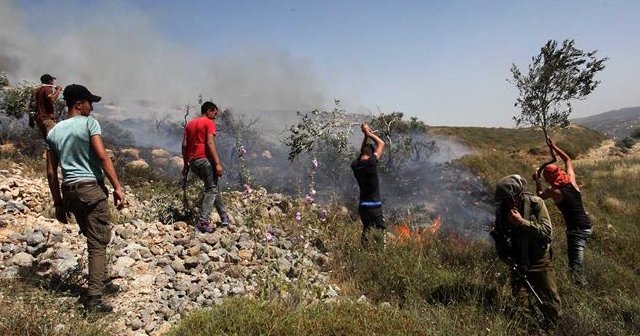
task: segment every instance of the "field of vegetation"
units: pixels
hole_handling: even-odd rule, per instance
[[[236,300],[189,316],[172,331],[172,335],[241,334],[302,335],[454,335],[544,334],[534,319],[508,317],[513,301],[511,296],[506,266],[498,260],[490,243],[452,235],[427,236],[393,243],[383,250],[360,250],[358,224],[345,218],[333,223],[327,232],[328,246],[334,254],[332,267],[335,283],[351,298],[336,304],[303,303],[261,298]],[[598,147],[605,138],[597,133],[580,127],[571,127],[553,135],[559,145],[575,158],[579,183],[583,186],[585,203],[595,221],[595,233],[588,246],[586,257],[586,275],[588,284],[583,288],[573,285],[567,274],[566,241],[562,218],[554,205],[548,204],[555,227],[553,248],[555,252],[554,266],[557,274],[564,312],[555,332],[560,335],[629,335],[640,333],[640,287],[639,252],[634,248],[640,241],[638,226],[640,222],[639,204],[640,160],[636,157],[611,157],[598,160],[579,160],[592,148]],[[499,178],[510,173],[517,173],[529,177],[540,162],[547,160],[542,134],[524,129],[456,128],[431,128],[433,134],[453,136],[476,149],[475,154],[463,157],[460,162],[482,177],[488,188]]]
[[[333,257],[330,266],[333,284],[340,289],[341,297],[335,302],[329,303],[301,300],[294,295],[283,298],[266,291],[258,297],[228,299],[220,305],[188,315],[170,331],[170,335],[505,335],[544,334],[534,318],[511,317],[512,300],[506,265],[499,261],[490,242],[453,234],[426,234],[405,240],[393,240],[383,249],[362,249],[360,245],[360,225],[356,217],[340,213],[335,203],[328,223],[312,222]],[[566,242],[562,217],[551,202],[547,203],[554,225],[554,261],[564,312],[555,332],[559,335],[631,335],[640,333],[640,253],[637,247],[640,243],[640,157],[631,155],[624,157],[587,158],[588,151],[601,145],[604,138],[597,133],[578,127],[570,127],[553,135],[558,145],[575,158],[578,180],[582,187],[586,208],[594,218],[595,232],[586,250],[586,287],[578,287],[571,282],[567,273]],[[529,179],[538,164],[548,159],[542,134],[526,129],[508,129],[444,127],[429,129],[430,134],[454,137],[476,150],[458,161],[481,177],[490,193],[492,184],[505,174],[519,173]],[[87,320],[52,310],[37,316],[41,319],[71,321],[66,325],[77,325],[76,333],[63,329],[39,333],[28,328],[28,324],[14,322],[30,319],[36,308],[17,304],[0,312],[0,331],[7,335],[51,335],[91,334],[95,331],[85,324]],[[37,305],[45,308],[57,299],[45,292]],[[13,300],[3,288],[0,302],[4,307]],[[17,295],[24,296],[25,290],[39,293],[36,287],[25,289],[23,285]],[[58,325],[52,321],[37,321],[44,324]]]

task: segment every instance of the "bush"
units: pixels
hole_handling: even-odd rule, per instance
[[[628,136],[624,138],[619,140],[615,142],[616,147],[620,148],[624,153],[629,152],[630,149],[635,145],[636,141],[634,138]]]

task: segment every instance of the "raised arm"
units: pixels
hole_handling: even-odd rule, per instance
[[[114,204],[118,210],[124,208],[124,194],[120,183],[117,176],[115,169],[111,160],[106,151],[101,137],[99,134],[91,135],[91,145],[102,165],[104,172],[114,189],[113,195],[114,199]]]
[[[375,155],[377,159],[380,159],[384,150],[385,144],[383,140],[378,136],[374,134],[370,127],[365,123],[362,127],[363,132],[365,136],[371,139],[375,142],[375,147],[376,145],[375,152],[372,154]]]
[[[55,102],[57,100],[62,89],[62,87],[58,85],[56,86],[55,87],[55,91],[53,91],[47,95],[51,102]]]
[[[555,144],[551,138],[548,138],[547,141],[548,146],[555,152],[556,152],[564,162],[565,164],[565,170],[568,176],[570,177],[571,181],[575,183],[575,174],[572,162],[569,156],[561,149]]]

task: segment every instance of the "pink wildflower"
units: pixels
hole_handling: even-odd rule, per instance
[[[312,204],[313,202],[314,204],[314,198],[309,195],[306,195],[304,198],[304,203],[308,205]]]

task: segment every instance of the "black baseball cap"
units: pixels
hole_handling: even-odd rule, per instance
[[[63,99],[68,102],[70,101],[74,102],[80,100],[85,99],[91,102],[99,102],[102,98],[99,96],[93,95],[87,88],[81,85],[75,84],[70,85],[66,86],[63,92]]]
[[[55,80],[56,78],[49,74],[45,74],[40,77],[41,83],[47,83],[51,81],[51,80]]]

